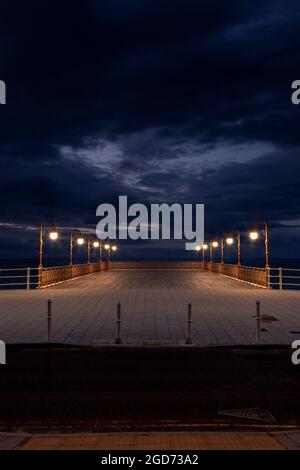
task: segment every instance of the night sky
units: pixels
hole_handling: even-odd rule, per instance
[[[7,85],[7,105],[0,105],[0,144],[1,168],[0,257],[37,255],[37,227],[41,219],[54,219],[59,227],[96,227],[96,207],[103,202],[115,202],[119,194],[128,195],[130,202],[185,202],[205,204],[207,238],[228,233],[237,228],[247,229],[265,221],[271,225],[272,257],[300,257],[300,184],[300,107],[291,103],[291,83],[300,77],[300,1],[279,0],[265,1],[143,0],[1,1],[0,5],[0,77]],[[122,244],[123,254],[160,252],[164,244],[134,242]],[[53,256],[60,255],[66,248],[62,239]],[[185,254],[183,248],[171,243],[173,249]]]

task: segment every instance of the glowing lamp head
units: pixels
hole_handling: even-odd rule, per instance
[[[104,248],[107,250],[111,249],[110,248],[110,243],[109,245],[108,243],[104,245]]]
[[[49,234],[49,238],[52,240],[57,240],[58,236],[58,233],[55,231],[51,231]]]
[[[112,251],[116,252],[117,250],[117,246],[113,245],[115,246],[112,246]]]
[[[212,244],[213,248],[217,248],[219,244],[217,243],[219,242],[216,241],[212,242]]]
[[[195,250],[198,251],[200,251],[201,247],[200,246],[196,246]]]
[[[95,248],[98,248],[100,245],[98,241],[96,241],[93,243],[93,247]]]
[[[232,245],[234,241],[233,238],[230,237],[226,239],[226,243],[229,245]]]
[[[207,250],[208,249],[208,245],[207,244],[203,244],[203,248],[202,246],[203,250]]]
[[[254,241],[258,239],[258,232],[254,231],[249,233],[249,238]]]
[[[83,245],[84,243],[84,238],[81,237],[77,239],[77,244],[79,245]]]

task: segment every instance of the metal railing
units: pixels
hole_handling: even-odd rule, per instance
[[[174,260],[168,261],[161,261],[157,260],[149,261],[137,260],[139,261],[113,261],[111,267],[112,269],[123,270],[121,269],[128,270],[136,270],[140,269],[147,270],[156,270],[154,269],[163,270],[183,270],[200,269],[200,261],[178,261]]]
[[[269,283],[270,287],[281,290],[286,289],[295,289],[300,288],[300,269],[290,268],[285,268],[279,267],[277,268],[269,268]]]
[[[4,268],[0,269],[0,288],[14,288],[16,289],[21,288],[29,290],[30,289],[38,286],[39,280],[39,268],[26,267],[28,268]]]
[[[38,286],[41,288],[60,283],[77,278],[89,275],[101,271],[105,270],[110,269],[112,263],[108,262],[99,262],[97,263],[93,263],[72,265],[44,268],[41,271],[40,269]]]
[[[4,268],[0,269],[0,289],[24,289],[41,288],[89,275],[100,271],[109,269],[112,263],[106,262],[98,263],[81,264],[55,267],[34,268],[30,267],[26,268]]]
[[[225,275],[242,281],[261,286],[266,287],[270,287],[269,274],[265,268],[261,268],[242,266],[231,264],[208,262],[201,262],[200,265],[202,269]]]

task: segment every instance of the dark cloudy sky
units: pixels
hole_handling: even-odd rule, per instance
[[[102,202],[113,202],[119,194],[127,194],[132,202],[196,202],[205,204],[207,237],[239,227],[249,227],[266,220],[272,227],[274,254],[284,257],[300,251],[299,175],[300,165],[300,108],[291,103],[291,82],[300,78],[300,5],[298,0],[221,1],[189,0],[50,0],[2,0],[0,6],[0,78],[7,84],[7,105],[0,107],[0,146],[1,168],[0,257],[34,252],[37,233],[34,228],[41,219],[53,218],[59,226],[96,227],[96,206]]]

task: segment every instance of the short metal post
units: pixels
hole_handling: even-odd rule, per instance
[[[185,344],[192,344],[191,332],[192,316],[192,305],[190,302],[188,305],[188,311],[187,328],[187,335],[186,339]]]
[[[48,342],[50,342],[51,336],[51,332],[52,314],[52,301],[50,300],[48,300],[47,305],[47,317],[48,335]]]
[[[256,304],[256,344],[260,344],[261,340],[261,320],[260,305],[260,301],[257,301]]]
[[[26,289],[29,290],[30,290],[30,267],[27,268],[26,281]]]
[[[116,333],[115,344],[122,344],[121,335],[120,337],[121,331],[121,305],[119,302],[117,305],[117,314],[116,329]]]
[[[282,290],[283,288],[283,284],[282,273],[282,269],[280,266],[279,271],[279,289]]]

